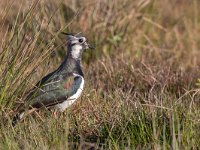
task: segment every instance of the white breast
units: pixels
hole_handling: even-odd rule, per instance
[[[59,104],[55,105],[55,108],[62,112],[67,108],[73,104],[80,96],[82,92],[84,85],[84,81],[83,77],[77,74],[73,74],[75,78],[76,76],[77,78],[77,76],[82,78],[82,81],[80,87],[75,94],[70,97],[63,102]]]
[[[72,56],[74,59],[78,59],[80,57],[81,53],[82,46],[78,45],[74,45],[72,49],[72,53],[71,51]]]

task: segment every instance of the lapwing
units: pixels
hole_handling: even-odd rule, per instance
[[[81,65],[82,52],[87,49],[95,49],[87,43],[86,38],[79,33],[75,35],[73,34],[64,33],[67,37],[67,52],[64,60],[60,66],[54,71],[44,77],[37,83],[33,89],[31,89],[23,104],[21,104],[17,109],[16,114],[14,117],[12,123],[14,127],[16,123],[23,118],[23,116],[43,107],[56,109],[58,111],[63,112],[67,108],[73,104],[80,96],[83,90],[84,86],[84,77]]]

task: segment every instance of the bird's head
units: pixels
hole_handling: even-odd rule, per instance
[[[86,38],[79,33],[80,34],[72,34],[61,32],[66,35],[67,35],[67,40],[68,52],[72,57],[76,59],[80,59],[83,51],[86,49],[95,49],[90,45],[88,44]]]

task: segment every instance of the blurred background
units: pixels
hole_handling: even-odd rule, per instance
[[[49,0],[20,0],[16,1],[10,0],[0,0],[0,97],[1,127],[0,146],[10,149],[14,147],[29,149],[38,147],[42,149],[49,148],[107,149],[194,149],[200,146],[199,132],[200,128],[200,112],[199,108],[200,102],[199,94],[200,86],[200,2],[196,0],[134,0],[65,0],[61,1]],[[9,130],[13,104],[23,101],[28,90],[43,76],[57,68],[62,61],[66,53],[66,37],[59,33],[62,31],[73,33],[81,32],[87,37],[89,42],[96,47],[96,51],[87,51],[83,57],[83,65],[86,82],[85,91],[79,101],[65,114],[60,117],[58,122],[47,112],[42,112],[24,120],[16,129]]]

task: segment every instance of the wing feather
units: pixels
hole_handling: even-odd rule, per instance
[[[83,78],[79,77],[70,76],[66,78],[68,79],[62,80],[61,80],[58,82],[52,82],[52,84],[48,84],[44,85],[39,89],[37,90],[35,95],[32,96],[31,100],[26,104],[24,105],[29,105],[28,107],[34,108],[47,107],[61,103],[66,100],[70,97],[76,93],[80,86]]]

